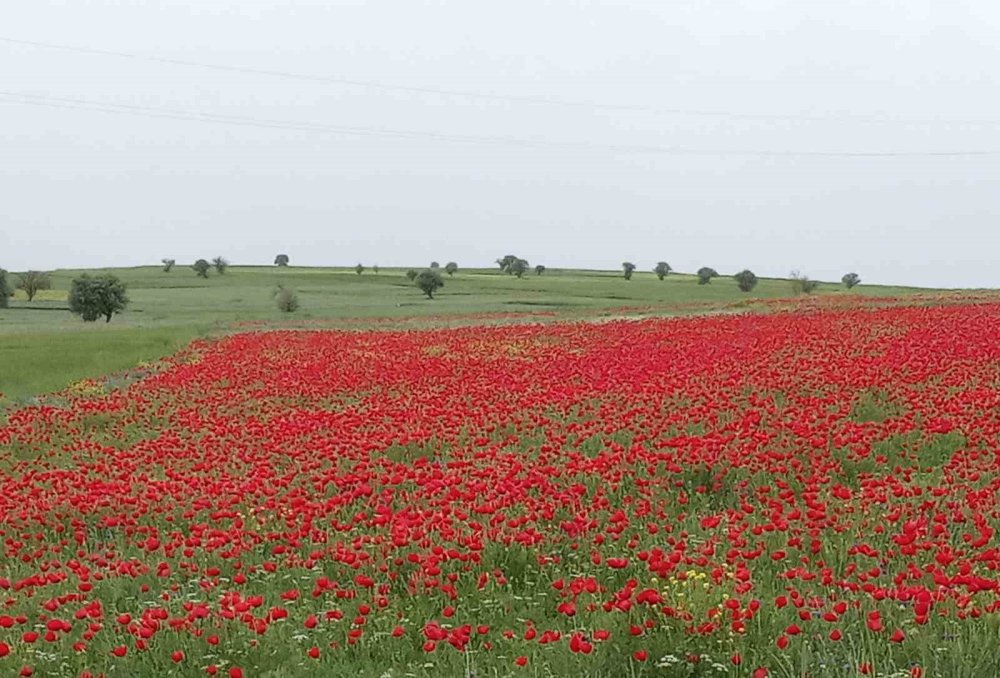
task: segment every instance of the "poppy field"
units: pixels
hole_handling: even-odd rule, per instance
[[[44,403],[10,411],[0,429],[0,675],[77,676],[586,676],[1000,676],[1000,304],[968,303],[931,306],[833,307],[759,314],[387,331],[251,331],[193,345],[121,389],[84,381]]]

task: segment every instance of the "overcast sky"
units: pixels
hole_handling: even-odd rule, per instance
[[[481,267],[508,252],[551,267],[614,268],[627,259],[648,270],[660,259],[685,272],[707,264],[726,274],[748,266],[760,275],[783,276],[795,268],[817,279],[837,279],[850,269],[869,282],[954,286],[998,286],[1000,233],[1000,6],[993,0],[552,1],[288,0],[6,0],[0,4],[0,37],[319,77],[278,77],[0,42],[0,90],[63,106],[28,105],[24,97],[0,96],[0,266],[9,269],[136,265],[223,255],[235,263],[268,263],[282,251],[299,265],[419,265],[434,259]],[[80,100],[175,111],[279,121],[275,128],[90,111]],[[430,133],[406,138],[288,129],[296,124]],[[919,153],[993,150],[999,154],[970,156],[815,156],[808,153]],[[487,98],[328,82],[324,78],[495,95]],[[473,136],[477,142],[443,140],[432,135]]]

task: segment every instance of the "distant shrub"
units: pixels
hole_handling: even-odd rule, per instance
[[[818,284],[816,281],[811,280],[806,276],[797,271],[792,271],[790,274],[790,281],[794,295],[811,294],[817,288]]]
[[[433,299],[433,293],[445,285],[442,277],[438,271],[434,269],[428,269],[417,274],[413,281],[416,286],[424,292],[428,299]]]
[[[534,269],[537,276],[541,275],[547,270],[545,266],[540,264],[536,265]]]
[[[198,259],[193,265],[192,267],[195,271],[199,277],[208,278],[208,271],[210,270],[211,266],[207,260],[203,259]]]
[[[734,279],[737,283],[740,290],[746,293],[751,291],[756,287],[758,280],[755,274],[748,269],[746,269],[734,275]]]
[[[220,255],[212,260],[212,264],[216,270],[219,275],[223,275],[228,267],[230,263]]]
[[[364,272],[365,268],[361,263],[358,263],[354,269],[357,275],[361,275]]]
[[[7,280],[7,271],[0,269],[0,308],[7,308],[9,305],[9,299],[13,292]]]
[[[413,269],[409,269],[405,274],[408,279],[412,282],[415,280],[418,275],[417,271]]]
[[[453,276],[458,270],[458,266],[456,262],[448,262],[445,266],[444,270],[449,276]]]
[[[110,322],[113,315],[125,309],[129,301],[126,294],[126,286],[114,275],[102,275],[94,277],[85,274],[72,281],[68,297],[69,306],[71,312],[80,316],[84,321],[91,322],[105,316],[106,322]]]
[[[433,269],[438,269],[440,268],[440,264],[436,261],[432,261],[430,264],[430,268]]]
[[[176,261],[172,259],[165,258],[160,260],[163,266],[163,272],[170,272],[175,265]]]
[[[24,291],[29,302],[33,300],[38,291],[51,289],[51,281],[48,273],[39,271],[29,271],[19,276],[17,288]]]
[[[624,277],[626,280],[630,280],[634,271],[636,267],[632,262],[627,261],[622,263],[623,273],[624,271]]]
[[[299,309],[299,301],[297,295],[294,291],[280,285],[275,295],[278,310],[285,313],[290,313]]]
[[[662,281],[672,270],[672,269],[668,263],[662,261],[657,263],[653,270],[653,272],[657,275],[658,279]]]
[[[710,283],[712,279],[719,276],[718,272],[714,269],[710,267],[702,267],[697,271],[698,281],[698,285],[705,285]]]
[[[846,289],[851,289],[861,283],[861,279],[857,273],[852,272],[845,274],[842,278],[842,283],[848,288]]]
[[[289,256],[286,254],[279,254],[275,257],[274,264],[280,267],[284,267],[288,266],[289,262]]]

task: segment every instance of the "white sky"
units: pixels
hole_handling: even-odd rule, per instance
[[[270,263],[279,251],[299,265],[417,265],[434,259],[481,267],[509,252],[552,267],[614,268],[627,259],[647,270],[662,258],[681,271],[709,265],[724,273],[749,266],[760,275],[786,275],[792,268],[825,280],[855,269],[865,281],[936,286],[997,286],[1000,155],[890,158],[707,155],[383,138],[163,119],[29,105],[0,97],[0,266],[10,269],[147,264],[168,256],[182,262],[222,254],[235,263]],[[621,146],[769,151],[885,152],[1000,151],[1000,6],[990,0],[762,0],[685,2],[332,0],[4,0],[0,5],[0,37],[130,52],[157,57],[417,87],[639,107],[629,110],[447,96],[227,72],[0,42],[0,91],[315,124]],[[671,114],[650,108],[835,118],[820,121]]]

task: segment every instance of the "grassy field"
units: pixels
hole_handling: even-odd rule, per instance
[[[638,272],[627,282],[618,271],[549,270],[543,275],[516,279],[495,269],[459,271],[431,301],[406,280],[403,269],[384,269],[359,275],[350,269],[238,266],[203,280],[185,266],[165,274],[159,266],[110,270],[127,282],[131,303],[127,311],[109,323],[84,323],[67,311],[66,294],[72,278],[85,271],[60,269],[52,274],[53,289],[41,293],[30,304],[19,291],[7,309],[0,309],[0,392],[13,402],[62,388],[79,379],[99,376],[172,353],[196,337],[224,333],[251,322],[253,327],[322,326],[365,326],[379,318],[419,325],[468,322],[471,316],[510,314],[583,318],[642,313],[656,315],[726,310],[736,304],[745,309],[760,300],[791,296],[791,286],[787,280],[762,279],[752,294],[742,294],[730,277],[719,278],[709,285],[698,285],[695,276],[672,274],[660,282],[652,272]],[[273,295],[279,284],[297,291],[302,308],[292,316],[278,312]],[[904,296],[929,290],[862,285],[852,292],[868,296]],[[843,285],[821,284],[817,295],[845,295]]]

